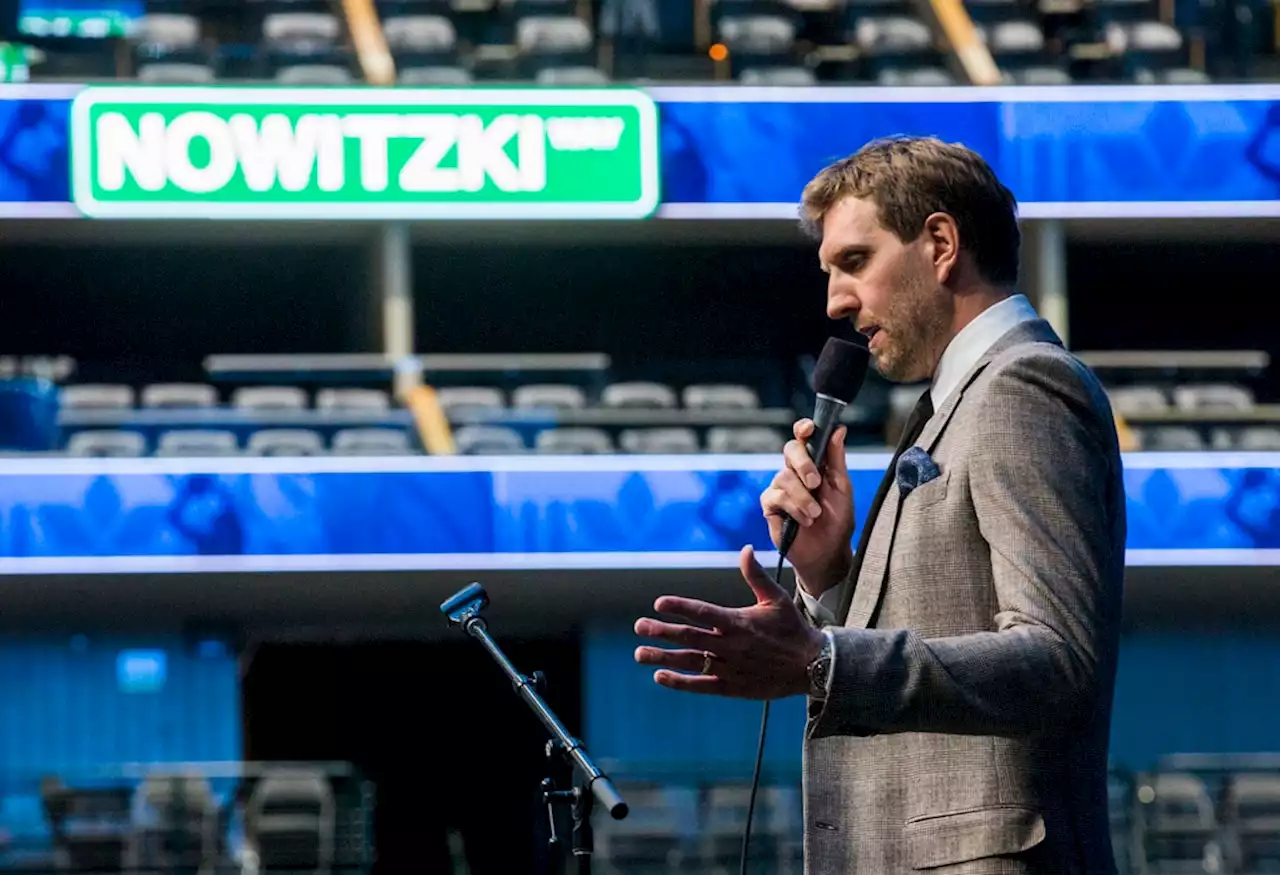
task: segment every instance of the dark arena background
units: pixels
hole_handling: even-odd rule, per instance
[[[446,622],[440,603],[474,580],[488,591],[488,628],[520,672],[545,674],[544,698],[628,799],[627,819],[593,815],[595,872],[736,873],[758,731],[758,704],[673,694],[633,662],[632,622],[663,592],[748,604],[734,554],[745,543],[773,556],[758,502],[795,420],[813,410],[812,366],[827,337],[851,331],[825,317],[826,280],[796,218],[801,187],[819,168],[882,135],[929,133],[979,150],[1020,200],[1024,255],[1019,287],[1107,385],[1123,446],[1129,525],[1123,637],[1111,735],[1110,823],[1121,872],[1268,873],[1280,865],[1280,321],[1280,6],[1259,1],[796,0],[14,0],[0,4],[0,660],[0,869],[27,872],[530,873],[548,871],[545,732],[483,648]],[[751,872],[802,872],[800,771],[804,700],[775,702],[753,832]],[[918,389],[872,378],[846,413],[859,525]],[[460,126],[426,168],[409,132],[427,109],[480,120],[509,139]],[[390,134],[357,127],[376,108]]]

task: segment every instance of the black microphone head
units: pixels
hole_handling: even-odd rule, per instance
[[[847,404],[855,398],[865,379],[869,365],[869,351],[864,345],[833,337],[828,339],[813,371],[813,388],[817,393]]]

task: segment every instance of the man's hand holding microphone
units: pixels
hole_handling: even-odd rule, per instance
[[[687,621],[679,624],[645,617],[635,623],[635,634],[675,645],[675,650],[641,645],[634,654],[637,662],[658,667],[654,681],[671,689],[741,698],[768,700],[806,693],[810,689],[808,668],[822,649],[824,637],[782,587],[762,568],[749,545],[740,552],[740,571],[756,598],[755,604],[741,608],[730,608],[676,596],[661,596],[654,604],[655,612]],[[793,427],[794,438],[784,446],[784,465],[760,497],[774,545],[791,561],[806,592],[815,597],[840,584],[852,564],[853,498],[844,443],[847,429],[838,425],[841,412],[861,387],[869,363],[865,347],[834,339],[829,341],[813,373],[817,400],[813,419],[801,419]]]
[[[800,528],[787,555],[804,590],[816,598],[841,583],[851,567],[853,556],[851,541],[854,528],[854,499],[844,444],[848,429],[840,427],[831,435],[822,472],[810,457],[807,446],[817,428],[812,420],[805,418],[794,424],[794,440],[784,446],[784,465],[762,495],[761,503],[775,547],[782,544],[784,525],[788,518],[797,522]]]

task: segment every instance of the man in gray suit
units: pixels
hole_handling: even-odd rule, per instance
[[[819,239],[831,318],[849,318],[866,337],[878,371],[896,382],[928,381],[870,510],[855,554],[850,545],[855,520],[842,429],[833,437],[821,472],[803,446],[814,425],[802,419],[784,451],[785,465],[761,499],[776,545],[785,515],[802,523],[790,556],[800,586],[792,600],[744,549],[740,564],[757,603],[741,609],[675,597],[659,598],[654,609],[686,622],[640,619],[635,631],[681,648],[639,647],[637,661],[660,666],[654,680],[673,689],[750,698],[809,696],[804,749],[806,872],[875,875],[925,871],[946,875],[1115,872],[1107,816],[1106,766],[1124,569],[1125,516],[1120,454],[1110,406],[1102,387],[1015,289],[1019,242],[1014,199],[978,154],[925,137],[878,141],[823,170],[804,190],[802,214]]]

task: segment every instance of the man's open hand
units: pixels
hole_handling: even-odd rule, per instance
[[[809,691],[808,667],[823,645],[823,635],[805,619],[788,594],[763,569],[748,546],[740,553],[740,571],[756,597],[756,604],[742,608],[728,608],[701,601],[672,596],[659,597],[654,604],[656,612],[696,623],[692,625],[642,618],[635,623],[635,634],[668,642],[680,649],[641,646],[635,650],[636,662],[663,667],[653,675],[657,683],[675,690],[751,699],[776,699]],[[710,671],[703,675],[704,664]]]

